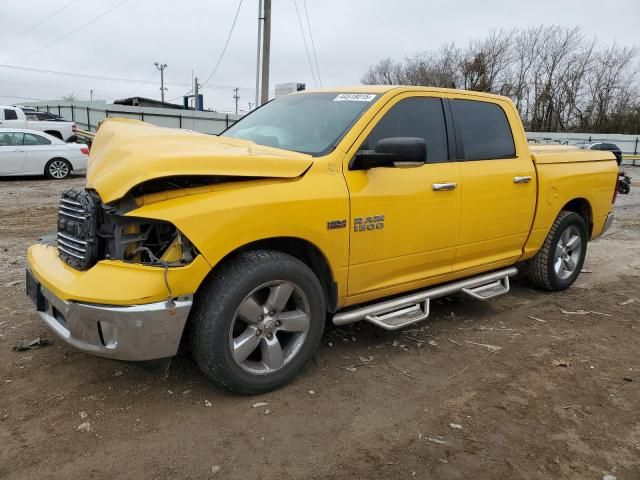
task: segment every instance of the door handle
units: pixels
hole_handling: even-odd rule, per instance
[[[532,177],[530,176],[516,176],[513,178],[513,182],[516,184],[522,184],[529,183],[532,179]]]
[[[432,186],[432,190],[435,191],[448,191],[455,190],[457,187],[457,183],[453,182],[448,182],[444,183],[433,183]]]

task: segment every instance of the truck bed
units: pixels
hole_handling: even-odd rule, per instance
[[[532,257],[541,247],[553,222],[561,210],[571,202],[575,203],[573,208],[584,208],[589,219],[590,236],[594,238],[600,235],[604,227],[607,215],[611,209],[612,197],[617,179],[618,167],[613,153],[607,151],[585,150],[570,146],[548,145],[530,145],[531,154],[537,173],[537,188],[536,213],[529,238],[525,246],[523,260]]]
[[[613,153],[606,151],[580,149],[573,146],[551,145],[529,145],[532,158],[535,164],[577,163],[582,162],[606,161],[615,160],[615,157]]]

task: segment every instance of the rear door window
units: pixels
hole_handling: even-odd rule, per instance
[[[4,119],[7,120],[17,120],[18,118],[17,113],[15,110],[9,109],[4,109]]]
[[[24,133],[24,145],[46,145],[51,144],[51,141],[39,135],[32,134],[28,133]]]
[[[450,102],[455,123],[456,133],[462,144],[465,160],[480,160],[512,158],[516,156],[514,140],[506,114],[500,106],[494,103],[480,101],[455,99]]]
[[[401,100],[389,110],[373,129],[360,149],[374,150],[377,142],[383,138],[396,137],[416,137],[425,139],[427,146],[427,159],[428,163],[448,161],[447,136],[443,108],[441,99],[432,97],[413,97]]]

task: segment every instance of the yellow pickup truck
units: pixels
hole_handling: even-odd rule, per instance
[[[108,119],[101,124],[90,153],[86,189],[66,191],[60,200],[57,245],[35,244],[28,251],[27,290],[44,322],[68,343],[88,353],[120,360],[139,361],[173,357],[184,339],[204,374],[223,388],[247,394],[270,391],[290,381],[307,363],[319,345],[327,318],[338,326],[364,320],[391,331],[428,318],[430,300],[458,292],[482,301],[509,292],[509,278],[521,270],[537,288],[553,291],[569,288],[581,271],[589,241],[601,235],[612,223],[618,166],[612,153],[559,147],[530,147],[514,105],[508,98],[474,92],[418,87],[370,86],[305,92],[281,97],[250,113],[218,137],[158,127],[132,120]]]

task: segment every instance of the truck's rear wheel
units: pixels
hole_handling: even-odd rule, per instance
[[[557,217],[548,234],[542,247],[533,258],[526,263],[524,271],[530,280],[535,286],[551,291],[558,291],[567,289],[575,282],[582,268],[586,254],[588,237],[587,228],[583,218],[578,213],[563,211]]]
[[[299,373],[315,352],[321,339],[326,315],[324,294],[319,281],[311,269],[294,257],[276,251],[253,251],[241,254],[221,267],[198,291],[192,312],[191,347],[194,359],[204,373],[218,385],[237,393],[254,394],[269,391],[288,383]]]

